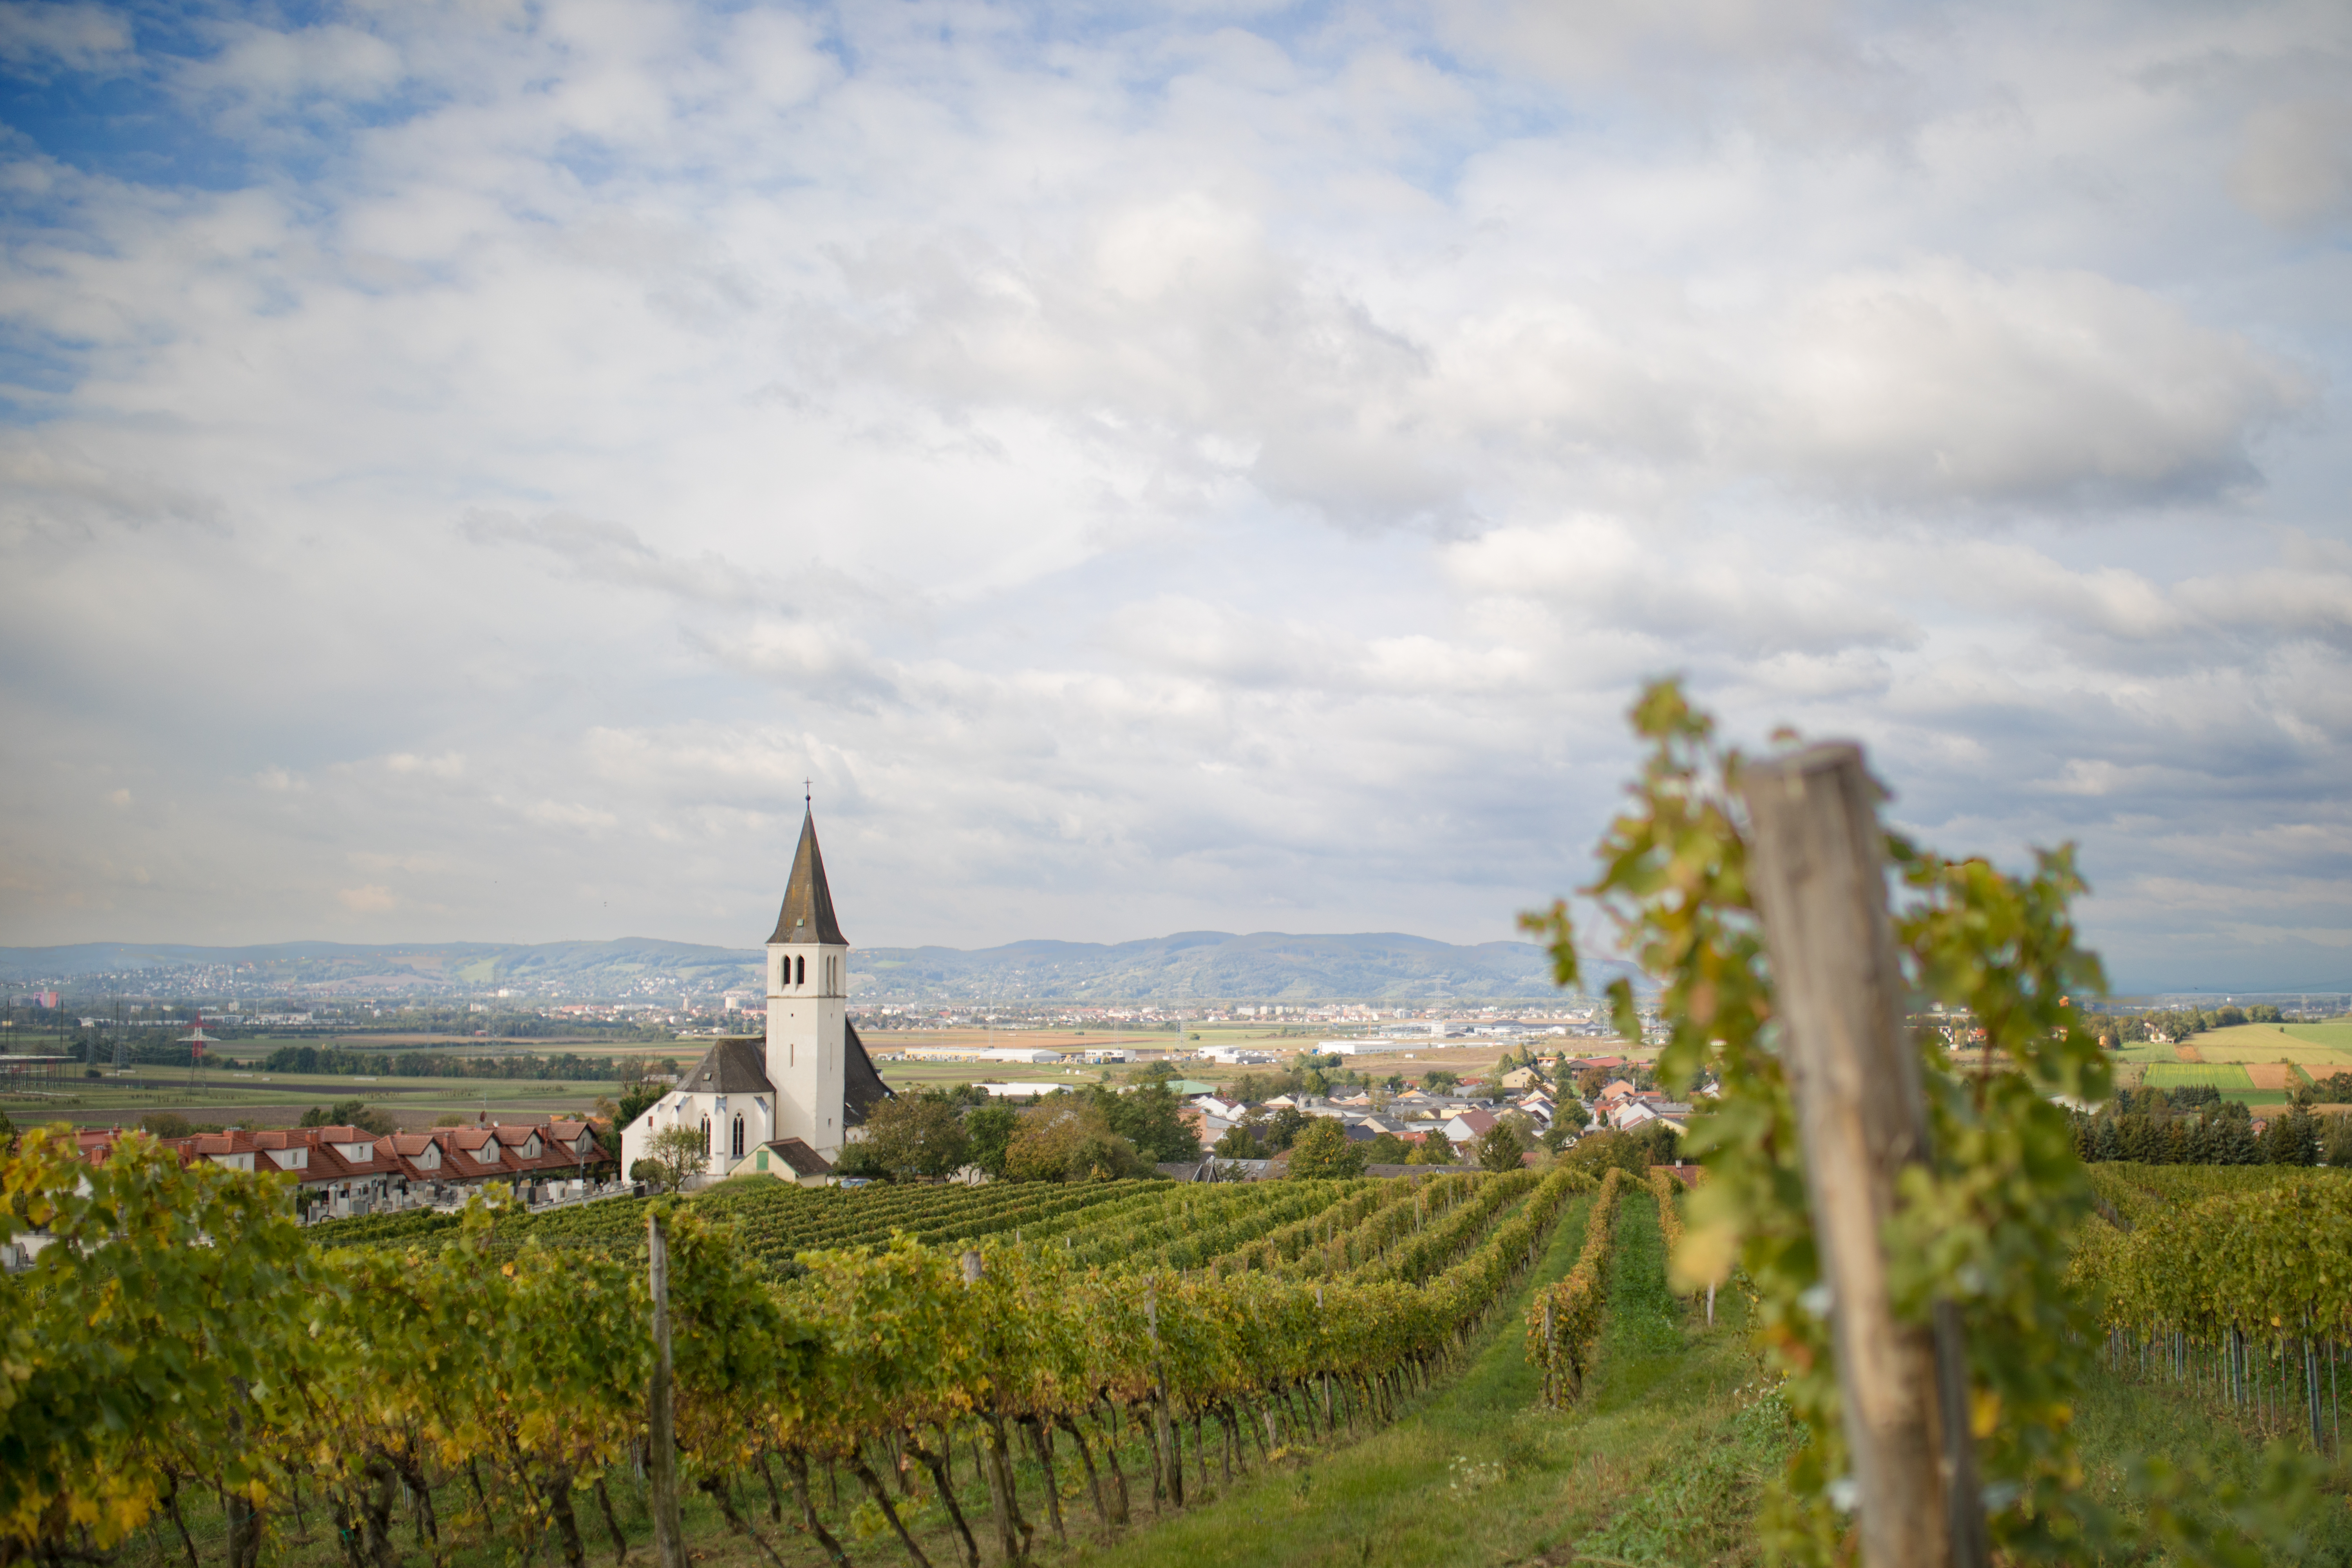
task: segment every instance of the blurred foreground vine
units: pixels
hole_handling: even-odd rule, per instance
[[[2074,1237],[2093,1200],[2064,1103],[2098,1103],[2111,1090],[2111,1069],[2074,1004],[2105,991],[2099,959],[2079,945],[2069,902],[2085,890],[2070,847],[2037,852],[2032,874],[2011,877],[1981,859],[1948,860],[1889,833],[1887,863],[1906,893],[1894,912],[1915,1012],[1938,1003],[1972,1022],[1976,1060],[1956,1064],[1935,1029],[1915,1035],[1929,1110],[1934,1162],[1902,1173],[1899,1209],[1885,1237],[1897,1316],[1924,1324],[1933,1300],[1955,1302],[1967,1327],[1971,1418],[1995,1549],[2005,1557],[2055,1560],[2162,1551],[2186,1562],[2263,1562],[2257,1540],[2285,1542],[2311,1495],[2302,1461],[2281,1449],[2252,1497],[2147,1460],[2127,1479],[2143,1521],[2132,1525],[2088,1494],[2070,1425],[2100,1336],[2096,1304],[2067,1279]],[[1614,926],[1618,945],[1659,984],[1662,1083],[1684,1089],[1713,1078],[1720,1095],[1693,1123],[1686,1147],[1707,1168],[1672,1262],[1677,1288],[1723,1283],[1737,1272],[1753,1294],[1758,1335],[1784,1380],[1783,1394],[1807,1436],[1764,1513],[1767,1547],[1789,1561],[1828,1563],[1851,1553],[1852,1497],[1828,1320],[1792,1102],[1780,1056],[1769,960],[1748,887],[1739,752],[1718,743],[1714,722],[1671,679],[1646,687],[1630,715],[1648,750],[1627,811],[1614,820],[1599,847],[1600,875],[1583,889]],[[1577,933],[1565,900],[1521,920],[1547,941],[1560,985],[1580,982]],[[1620,1035],[1643,1037],[1633,989],[1621,977],[1606,988]],[[2193,1491],[2231,1524],[2210,1529],[2187,1502]]]

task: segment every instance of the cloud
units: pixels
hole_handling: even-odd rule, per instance
[[[385,758],[385,768],[395,773],[415,773],[446,780],[461,777],[467,769],[464,756],[453,753],[436,757],[423,757],[407,753],[397,753]]]
[[[400,906],[401,900],[387,888],[374,883],[341,889],[335,895],[343,907],[352,913],[363,916],[387,913]]]
[[[811,779],[839,890],[867,942],[1308,926],[1507,937],[1511,912],[1578,883],[1633,760],[1622,710],[1640,679],[1675,669],[1748,740],[1781,722],[1864,740],[1909,826],[1956,851],[2079,838],[2126,981],[2220,953],[2249,973],[2296,953],[2352,920],[2335,884],[2352,726],[2352,448],[2340,438],[2336,91],[2305,8],[1917,16],[1832,5],[1386,8],[1325,26],[1223,6],[1085,21],[914,5],[811,16],[769,5],[342,10],[305,26],[251,12],[169,34],[37,6],[5,62],[30,83],[0,184],[13,226],[0,270],[0,548],[11,574],[0,721],[27,749],[0,786],[11,937],[268,935],[360,916],[410,935],[758,937]],[[138,101],[101,136],[75,107],[79,71]]]
[[[1768,398],[1760,442],[1827,484],[1886,499],[1933,499],[1998,502],[2029,499],[2196,498],[2252,483],[2252,438],[2315,401],[2313,380],[2240,337],[2199,325],[2176,305],[2147,291],[2082,272],[2031,273],[2006,281],[1940,263],[1900,273],[1843,277],[1812,292],[1787,320],[1780,377]]]
[[[2231,191],[2246,208],[2273,224],[2294,228],[2344,216],[2352,209],[2352,108],[2338,99],[2267,103],[2247,116],[2239,152],[2230,172]]]
[[[385,39],[361,28],[330,24],[282,31],[249,23],[215,24],[216,48],[207,57],[184,63],[177,74],[177,89],[234,123],[249,116],[265,117],[300,103],[327,100],[345,109],[373,102],[397,86],[404,74],[399,51]]]
[[[54,3],[50,0],[15,0],[0,12],[0,60],[20,72],[39,76],[60,70],[78,73],[104,73],[127,64],[134,42],[131,26],[118,13],[100,5]]]
[[[504,513],[469,510],[458,525],[463,537],[478,544],[515,543],[544,551],[581,578],[646,589],[707,605],[743,609],[761,604],[764,596],[758,577],[712,552],[693,560],[676,560],[647,545],[635,531],[616,523],[561,513],[550,514],[527,521]]]

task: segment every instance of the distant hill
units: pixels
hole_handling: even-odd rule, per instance
[[[853,996],[861,1003],[985,1000],[1393,999],[1536,998],[1553,994],[1548,957],[1534,944],[1507,941],[1463,946],[1398,933],[1315,935],[1195,931],[1116,944],[1028,941],[984,950],[859,948],[852,957]],[[631,938],[607,942],[358,945],[310,942],[218,949],[174,944],[92,943],[47,948],[0,948],[0,981],[62,983],[68,991],[168,987],[191,994],[260,994],[275,990],[482,994],[509,988],[521,995],[624,996],[758,986],[763,955],[758,951]]]

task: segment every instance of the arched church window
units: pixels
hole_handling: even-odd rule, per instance
[[[804,956],[795,960],[797,978],[794,984],[806,984],[805,964],[805,960]]]
[[[703,1152],[707,1156],[710,1149],[710,1119],[706,1115],[700,1119],[700,1129]]]
[[[731,1145],[731,1158],[740,1159],[745,1152],[745,1125],[743,1117],[740,1113],[733,1118]]]

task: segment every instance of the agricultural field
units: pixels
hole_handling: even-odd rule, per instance
[[[994,1082],[1048,1083],[1074,1088],[1100,1081],[1106,1071],[1117,1075],[1127,1070],[1120,1067],[1072,1063],[1065,1067],[1000,1062],[909,1062],[877,1060],[875,1065],[883,1079],[894,1089],[954,1088],[971,1083]],[[878,1056],[881,1048],[869,1039],[867,1047]]]
[[[2278,1063],[2282,1060],[2309,1068],[2323,1076],[2334,1070],[2352,1069],[2352,1025],[2262,1024],[2242,1026],[2199,1033],[2186,1044],[2206,1063]]]
[[[591,1109],[597,1096],[614,1091],[610,1082],[563,1082],[520,1079],[313,1074],[266,1074],[215,1067],[194,1074],[185,1068],[143,1068],[127,1076],[73,1080],[55,1095],[0,1095],[0,1107],[18,1121],[63,1120],[82,1125],[131,1125],[152,1111],[175,1111],[191,1121],[252,1127],[292,1125],[310,1108],[355,1097],[382,1110],[405,1130],[429,1128],[443,1115],[526,1121],[542,1115],[579,1115]]]
[[[2227,1097],[2240,1093],[2251,1093],[2256,1087],[2242,1065],[2205,1065],[2176,1062],[2153,1064],[2147,1068],[2143,1080],[2147,1087],[2163,1089],[2194,1086],[2210,1086],[2220,1090]]]
[[[525,1119],[582,1115],[614,1087],[607,1081],[552,1081],[312,1072],[258,1072],[225,1063],[256,1063],[284,1044],[332,1044],[328,1041],[248,1040],[231,1043],[208,1068],[134,1068],[120,1074],[106,1067],[96,1079],[68,1079],[42,1096],[0,1096],[0,1108],[18,1121],[70,1121],[85,1126],[131,1126],[150,1112],[178,1112],[189,1121],[218,1121],[226,1126],[291,1126],[310,1107],[341,1100],[365,1100],[405,1129],[425,1129],[442,1117]],[[472,1043],[483,1056],[513,1056],[515,1046]],[[569,1051],[569,1045],[556,1040],[547,1051]],[[534,1054],[544,1041],[530,1041]]]

